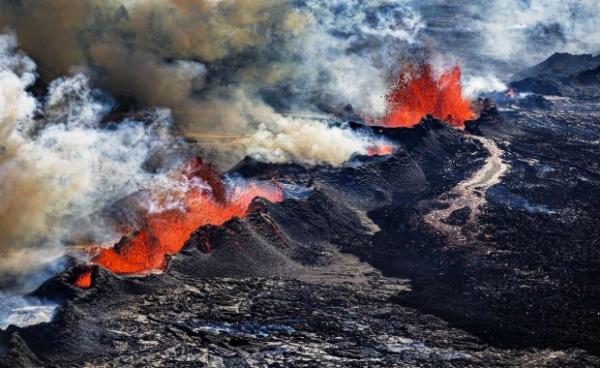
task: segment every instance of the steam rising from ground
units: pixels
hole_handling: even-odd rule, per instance
[[[10,325],[23,327],[51,321],[58,307],[56,303],[40,300],[36,298],[5,294],[0,292],[0,329],[4,329]]]
[[[112,238],[110,231],[115,226],[109,220],[98,215],[106,206],[141,190],[174,185],[167,172],[146,170],[147,163],[158,153],[166,155],[182,143],[172,136],[172,120],[168,110],[149,110],[139,119],[129,118],[112,123],[106,116],[113,111],[115,102],[108,94],[91,87],[89,77],[83,74],[55,79],[49,83],[47,95],[38,101],[29,91],[36,79],[36,64],[24,54],[16,50],[16,37],[11,34],[0,35],[0,179],[0,255],[0,284],[7,283],[18,289],[29,289],[41,281],[39,272],[49,261],[62,255],[64,244],[80,241],[98,243]],[[297,162],[305,164],[341,164],[355,154],[365,154],[376,140],[342,128],[330,126],[315,120],[289,118],[275,112],[272,108],[245,91],[238,90],[228,105],[237,117],[243,116],[242,123],[257,125],[230,152],[253,156],[269,162]],[[188,99],[196,108],[207,101],[198,102],[188,95],[190,88],[202,83],[205,67],[194,61],[175,61],[154,70],[169,73],[171,91],[180,88],[186,89],[177,98]],[[21,279],[21,275],[36,275],[31,279]],[[114,237],[120,236],[115,229]],[[18,286],[13,280],[19,279]]]
[[[549,0],[505,1],[497,0],[490,3],[486,2],[486,16],[476,23],[476,27],[480,30],[483,37],[484,52],[488,55],[499,60],[524,63],[533,63],[540,62],[554,52],[589,53],[600,53],[600,28],[597,20],[600,15],[600,2],[593,0],[575,0],[557,1]]]
[[[273,115],[267,118],[268,122],[260,125],[258,131],[251,136],[245,143],[248,154],[262,161],[277,163],[295,162],[312,164],[327,163],[339,165],[346,161],[354,154],[367,155],[369,148],[378,145],[377,139],[365,136],[361,137],[351,130],[337,127],[324,127],[322,123],[312,120],[297,118],[288,118],[281,116]]]
[[[475,99],[483,93],[498,91],[504,91],[508,88],[503,82],[493,75],[489,74],[487,75],[473,76],[469,76],[463,80],[463,93],[466,97]]]
[[[168,121],[158,113],[151,124],[127,120],[111,129],[99,129],[100,119],[110,108],[111,101],[88,85],[87,78],[81,75],[56,80],[50,84],[48,95],[44,103],[37,102],[27,91],[35,79],[35,65],[29,58],[15,51],[16,41],[14,35],[1,35],[0,40],[0,196],[0,254],[0,269],[6,274],[30,273],[61,253],[62,241],[73,237],[82,226],[91,229],[96,227],[85,221],[107,204],[137,190],[150,181],[150,175],[142,169],[143,163],[156,148],[170,144],[170,140],[165,131]]]
[[[341,110],[351,104],[356,113],[372,116],[384,112],[387,71],[407,44],[413,42],[421,27],[418,16],[407,7],[390,1],[315,2],[311,1],[293,3],[270,0],[235,0],[219,1],[197,0],[144,1],[92,0],[79,2],[46,0],[0,1],[0,23],[16,30],[23,48],[39,63],[42,77],[47,81],[74,71],[83,72],[94,82],[118,97],[130,97],[138,106],[163,106],[169,108],[178,127],[201,142],[210,141],[210,146],[219,152],[222,163],[230,164],[249,154],[270,159],[264,153],[266,148],[278,150],[276,162],[286,157],[293,161],[305,163],[321,162],[338,164],[354,153],[349,147],[357,147],[361,153],[369,142],[316,121],[310,122],[286,118],[285,111],[317,112]],[[306,136],[317,131],[324,137],[345,137],[340,153],[332,142],[318,140],[312,143],[321,146],[308,149]],[[231,144],[230,136],[242,137],[243,144]],[[273,136],[281,137],[275,142],[259,141]],[[345,16],[337,16],[342,9]]]
[[[47,260],[59,255],[63,243],[70,241],[80,228],[103,229],[80,236],[96,240],[109,228],[93,217],[104,205],[139,190],[168,180],[160,170],[151,173],[143,167],[158,152],[168,152],[181,142],[170,135],[173,128],[197,139],[204,149],[215,149],[222,164],[232,164],[247,155],[266,161],[340,165],[354,154],[366,154],[377,140],[312,118],[294,117],[296,112],[316,115],[345,113],[367,117],[382,117],[390,78],[403,61],[466,62],[463,85],[469,98],[488,90],[505,88],[493,68],[472,68],[473,60],[494,61],[508,67],[538,61],[555,51],[592,52],[600,51],[600,28],[596,26],[600,4],[592,0],[559,2],[546,0],[485,1],[430,2],[379,0],[298,0],[293,2],[269,0],[0,0],[0,27],[14,29],[22,47],[38,65],[16,49],[16,38],[8,34],[0,37],[0,270],[15,274],[36,270]],[[108,123],[118,101],[118,112],[152,109],[143,116]],[[29,91],[48,87],[48,95],[36,100]],[[43,82],[33,88],[38,71]],[[109,92],[115,99],[96,88]]]

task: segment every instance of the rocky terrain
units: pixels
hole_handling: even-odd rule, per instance
[[[482,116],[461,131],[429,117],[411,129],[368,128],[358,123],[348,123],[354,128],[387,137],[397,146],[391,156],[358,157],[341,168],[263,164],[247,158],[230,171],[248,178],[275,179],[286,191],[288,199],[276,205],[256,198],[248,217],[197,229],[180,254],[173,256],[165,273],[122,278],[95,266],[91,288],[83,290],[72,285],[79,269],[77,265],[44,283],[33,295],[62,304],[52,322],[23,328],[12,326],[0,333],[0,367],[384,367],[407,366],[448,367],[583,367],[600,366],[600,288],[600,113],[597,71],[587,65],[573,74],[554,75],[542,65],[511,86],[524,95],[509,99],[479,101],[483,108]]]

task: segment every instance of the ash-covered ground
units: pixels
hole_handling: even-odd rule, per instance
[[[0,367],[385,367],[408,366],[455,367],[588,367],[600,365],[600,272],[600,73],[578,58],[563,54],[518,75],[514,96],[495,95],[493,101],[480,101],[482,116],[461,131],[429,117],[413,128],[369,128],[351,122],[353,129],[370,129],[397,144],[392,156],[360,157],[341,167],[263,164],[247,158],[231,170],[248,178],[275,179],[289,193],[286,201],[274,204],[256,198],[247,217],[197,229],[180,254],[172,257],[166,272],[143,277],[119,277],[95,266],[92,285],[87,291],[73,286],[78,265],[47,281],[32,295],[61,303],[53,322],[22,328],[11,326],[1,333]]]

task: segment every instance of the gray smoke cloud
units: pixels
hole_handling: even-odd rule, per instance
[[[428,1],[411,1],[411,7],[420,14],[426,26],[421,35],[421,40],[446,58],[453,59],[463,64],[464,76],[475,78],[480,84],[483,78],[490,80],[490,75],[501,80],[525,68],[541,62],[556,52],[563,52],[596,54],[600,53],[600,28],[598,22],[600,15],[600,2],[593,0],[567,0],[563,1],[545,0],[458,0],[450,2],[435,0]]]
[[[64,243],[72,240],[82,227],[87,229],[90,237],[101,224],[93,222],[93,215],[101,210],[105,205],[150,185],[155,177],[143,169],[143,164],[157,148],[168,146],[172,141],[167,130],[170,123],[168,114],[159,112],[154,115],[154,122],[126,120],[110,129],[101,129],[101,118],[110,112],[112,101],[89,86],[87,77],[80,75],[58,79],[49,84],[47,97],[42,101],[37,100],[27,91],[35,81],[35,65],[31,59],[16,50],[16,37],[11,34],[0,35],[0,179],[0,255],[0,268],[3,276],[35,273],[53,259],[62,255]],[[105,228],[97,234],[106,234]]]
[[[482,17],[475,25],[476,29],[481,32],[483,39],[483,51],[487,56],[504,61],[528,64],[539,62],[556,52],[585,53],[600,53],[600,2],[593,0],[569,0],[563,1],[541,0],[518,1],[496,1],[486,5],[487,9],[486,17]]]
[[[303,4],[270,0],[172,0],[168,1],[148,0],[90,0],[79,2],[44,0],[0,0],[0,24],[15,29],[22,47],[39,64],[42,78],[48,81],[68,73],[83,72],[93,82],[118,97],[129,97],[142,107],[162,106],[170,109],[175,123],[184,133],[217,152],[217,158],[222,167],[233,164],[247,154],[276,163],[286,156],[291,161],[307,164],[323,163],[339,164],[357,153],[364,153],[371,142],[365,137],[343,133],[315,118],[309,123],[288,117],[290,111],[317,113],[335,111],[351,104],[357,113],[367,115],[382,114],[385,107],[386,74],[390,64],[378,47],[363,48],[373,40],[389,39],[405,46],[419,30],[418,19],[408,8],[396,5],[372,25],[352,26],[354,20],[366,25],[368,12],[377,14],[394,2],[349,2],[345,17],[358,10],[359,18],[341,20],[335,13],[343,1],[326,5],[310,1]],[[341,151],[333,144],[317,140],[311,144],[320,146],[307,150],[309,129],[313,134],[317,128],[322,136],[348,138],[340,143]],[[308,129],[304,134],[286,134],[293,125],[295,130]],[[271,142],[260,141],[273,136],[282,138]],[[360,39],[347,36],[352,32],[360,32]],[[272,156],[264,150],[267,146],[276,153]],[[347,35],[334,34],[342,29]]]
[[[383,115],[390,76],[405,62],[429,61],[441,70],[458,62],[464,66],[464,91],[469,96],[505,88],[502,78],[557,51],[598,53],[600,41],[599,2],[590,0],[557,2],[549,0],[467,1],[315,0],[280,1],[263,0],[0,0],[0,27],[15,31],[0,38],[0,265],[5,274],[31,273],[62,253],[63,245],[79,237],[100,241],[110,227],[93,217],[108,203],[170,180],[161,173],[149,173],[143,165],[159,151],[168,151],[181,142],[171,134],[174,130],[197,140],[205,151],[211,151],[222,166],[229,166],[248,155],[267,162],[340,165],[356,154],[365,154],[371,146],[382,142],[330,123],[340,111],[370,118]],[[147,111],[142,118],[111,119],[114,109]]]

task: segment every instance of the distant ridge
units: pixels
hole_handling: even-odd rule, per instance
[[[600,55],[595,56],[588,54],[575,55],[568,53],[555,53],[546,60],[536,65],[516,73],[509,78],[513,81],[519,81],[528,78],[537,78],[542,77],[561,78],[573,76],[587,70],[594,69],[600,66]]]

